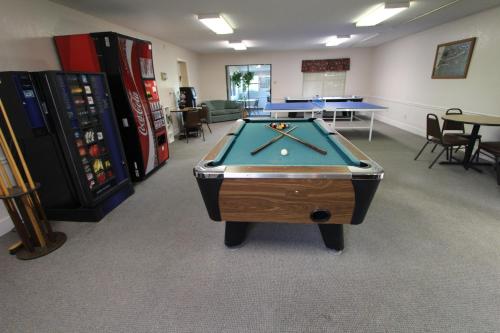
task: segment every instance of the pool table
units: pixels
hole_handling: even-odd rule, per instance
[[[383,177],[383,169],[339,133],[331,128],[321,119],[310,118],[308,119],[239,119],[232,128],[194,168],[194,173],[210,218],[216,221],[226,221],[225,232],[225,245],[229,247],[237,246],[244,242],[248,224],[254,222],[305,223],[318,225],[326,247],[340,252],[344,249],[343,224],[358,224],[362,223],[380,181]],[[327,154],[322,154],[286,136],[281,138],[261,151],[252,156],[251,151],[281,134],[269,128],[271,122],[287,122],[291,126],[283,131],[296,127],[290,134],[324,150]],[[283,149],[289,152],[285,155],[281,154]]]

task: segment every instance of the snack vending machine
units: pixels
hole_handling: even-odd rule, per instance
[[[179,108],[181,109],[185,107],[196,107],[197,105],[197,100],[196,102],[197,97],[196,92],[194,87],[180,87],[180,88]]]
[[[70,71],[84,71],[105,72],[107,75],[123,142],[131,175],[133,180],[142,180],[165,163],[169,156],[168,142],[164,116],[158,93],[154,72],[151,42],[138,39],[112,32],[60,36],[55,37],[56,46],[63,69]]]
[[[106,79],[103,73],[68,73],[56,71],[34,73],[22,72],[0,72],[0,95],[33,177],[41,186],[39,191],[42,203],[50,220],[86,221],[98,221],[127,198],[134,192],[130,178]]]

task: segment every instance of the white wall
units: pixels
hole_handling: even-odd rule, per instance
[[[177,60],[186,61],[188,68],[190,84],[198,88],[198,72],[198,54],[158,39],[102,20],[75,10],[44,0],[0,0],[1,12],[0,33],[0,70],[41,70],[60,69],[59,61],[57,56],[52,38],[55,35],[84,33],[104,31],[113,31],[148,40],[152,42],[155,71],[159,88],[160,99],[165,106],[174,106],[174,100],[170,92],[178,87],[178,73]],[[166,72],[169,78],[164,82],[160,78],[159,72]]]
[[[377,47],[373,50],[373,74],[371,83],[373,94],[370,100],[389,106],[390,110],[378,118],[386,122],[420,135],[425,135],[425,118],[427,113],[436,113],[440,116],[447,108],[459,107],[465,112],[500,116],[500,7],[454,21]],[[478,37],[466,79],[430,79],[437,45],[443,43],[471,37]],[[500,139],[500,128],[481,127],[481,132],[486,139]]]
[[[351,70],[347,72],[346,83],[346,95],[366,95],[370,94],[371,60],[372,49],[368,48],[352,48],[348,49],[335,49],[320,51],[297,51],[275,52],[255,52],[208,54],[200,54],[200,100],[215,99],[227,99],[225,65],[252,64],[272,64],[272,97],[273,101],[283,100],[286,96],[293,97],[302,96],[302,77],[301,66],[302,60],[314,59],[351,58]]]
[[[379,115],[378,119],[419,135],[425,135],[425,115],[431,112],[441,115],[447,108],[460,107],[465,112],[483,114],[500,115],[500,40],[500,6],[493,9],[455,21],[373,48],[353,48],[318,51],[256,52],[209,54],[201,54],[200,59],[200,99],[226,99],[225,65],[250,64],[272,64],[272,93],[273,101],[280,101],[286,96],[302,96],[302,84],[301,61],[305,59],[317,59],[351,57],[351,69],[347,74],[346,95],[364,95],[368,101],[388,106],[389,110]],[[430,79],[437,45],[443,43],[469,37],[478,37],[471,62],[467,79]],[[481,132],[486,139],[500,139],[498,128],[482,127]]]
[[[199,76],[198,54],[157,39],[102,20],[54,3],[44,0],[0,0],[0,46],[0,71],[13,70],[24,70],[31,71],[61,69],[52,39],[54,35],[85,33],[103,31],[113,31],[152,41],[153,45],[154,66],[161,100],[164,106],[174,106],[175,101],[173,92],[178,89],[178,73],[177,60],[186,61],[188,68],[190,84],[198,88]],[[0,235],[12,227],[2,204],[0,211]],[[166,72],[169,78],[164,82],[160,78],[160,72]]]

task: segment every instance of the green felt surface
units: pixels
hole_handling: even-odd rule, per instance
[[[360,161],[356,158],[331,134],[326,133],[315,121],[307,120],[286,120],[290,127],[298,126],[289,134],[313,144],[326,151],[326,155],[321,154],[288,137],[284,137],[266,148],[255,155],[251,155],[251,151],[280,134],[266,127],[274,121],[270,120],[250,120],[240,129],[221,151],[214,161],[213,165],[248,165],[313,166],[339,165],[344,166],[360,166]],[[282,157],[281,150],[288,149],[288,155]]]

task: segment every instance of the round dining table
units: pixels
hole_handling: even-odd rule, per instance
[[[471,166],[471,162],[473,154],[473,150],[477,139],[478,139],[479,131],[481,126],[500,126],[500,117],[496,116],[481,115],[471,114],[450,114],[448,115],[443,115],[442,118],[443,120],[469,124],[473,126],[472,131],[469,137],[469,143],[466,148],[464,157],[463,162],[464,168],[467,169]]]

